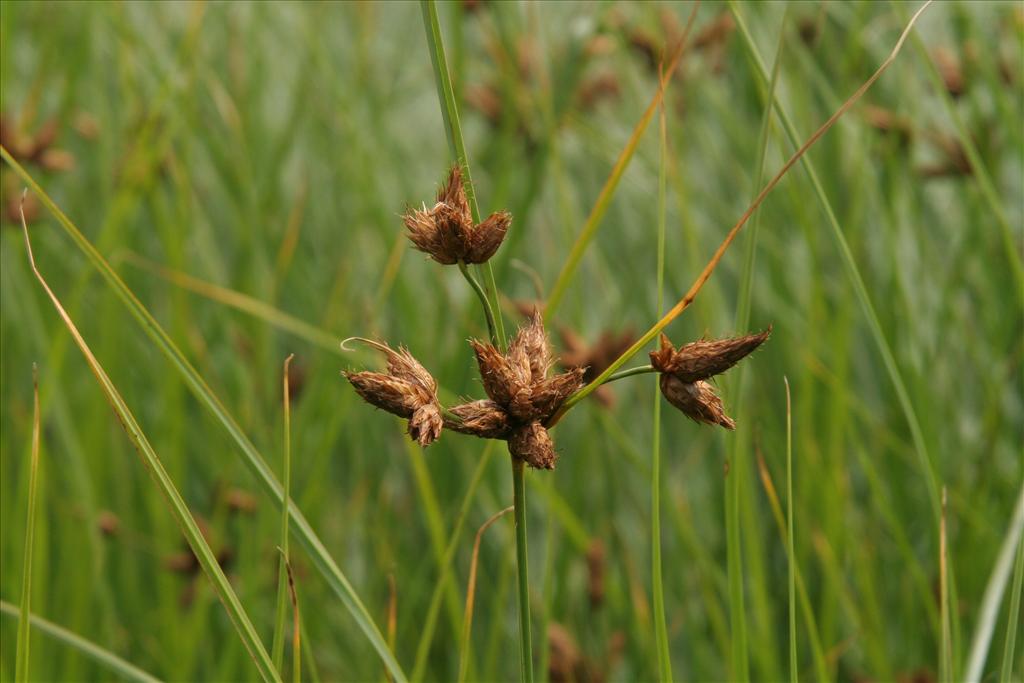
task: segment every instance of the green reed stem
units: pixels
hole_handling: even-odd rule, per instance
[[[445,130],[450,152],[461,166],[465,183],[465,191],[474,222],[479,223],[481,218],[464,143],[458,111],[457,102],[451,80],[438,19],[436,5],[432,0],[421,0],[424,26],[426,33]],[[505,336],[498,295],[493,272],[489,263],[484,263],[479,267],[484,276],[484,288],[491,307],[496,337],[492,334],[492,343],[498,346],[503,345]]]
[[[792,467],[792,409],[790,388],[788,378],[784,377],[786,396],[786,465],[787,487],[787,550],[788,560],[789,650],[790,678],[791,683],[798,683],[798,659],[796,622],[795,579],[796,571],[793,526],[793,490]]]
[[[285,626],[286,608],[288,599],[289,527],[288,501],[290,493],[290,397],[288,378],[290,366],[295,354],[290,354],[284,362],[282,386],[283,396],[284,442],[283,475],[282,481],[284,501],[282,508],[281,528],[279,545],[280,551],[278,574],[278,588],[275,625],[271,653],[275,668],[283,675],[284,630]]]
[[[527,545],[525,486],[524,478],[525,464],[522,460],[511,458],[512,465],[514,496],[514,512],[517,558],[519,611],[520,619],[521,671],[521,680],[530,683],[534,681],[533,670],[530,615]]]
[[[643,366],[638,366],[619,371],[609,376],[602,384],[608,383],[632,376],[642,374],[657,372],[655,368],[651,365],[645,365]]]
[[[480,213],[474,190],[458,114],[457,102],[452,85],[441,34],[436,5],[432,0],[420,0],[423,18],[441,109],[450,150],[461,166],[466,183],[466,195],[475,221],[480,222]],[[527,569],[527,547],[524,473],[522,461],[512,460],[516,532],[520,633],[522,654],[521,669],[522,680],[532,682],[533,678],[530,632],[530,612]],[[499,348],[504,347],[505,335],[493,272],[488,262],[480,267],[485,276],[484,289],[470,277],[464,266],[460,268],[484,304],[493,344]],[[481,297],[481,289],[487,293]]]
[[[40,414],[38,370],[33,363],[33,423],[30,454],[26,526],[23,563],[22,588],[16,645],[15,681],[21,683],[28,680],[28,673],[30,653],[30,602],[32,587],[32,576],[33,554],[36,510],[36,499],[40,442]]]
[[[483,307],[488,329],[489,336],[492,344],[499,345],[501,338],[498,334],[496,327],[495,318],[490,302],[486,293],[482,286],[470,272],[467,266],[464,262],[460,261],[458,265],[460,271],[479,298]]]
[[[661,400],[659,383],[655,382],[654,390],[653,432],[651,478],[651,495],[652,591],[659,677],[662,683],[672,683],[671,659],[667,628],[662,570],[660,479],[660,463]],[[667,135],[666,119],[663,102],[659,108],[660,157],[659,162],[657,243],[657,317],[662,315],[663,299],[666,222]],[[668,84],[661,78],[662,90]]]

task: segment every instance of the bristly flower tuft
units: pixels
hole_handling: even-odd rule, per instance
[[[392,414],[408,419],[408,432],[411,438],[425,448],[440,436],[443,424],[442,411],[436,395],[438,386],[430,374],[403,346],[396,351],[382,343],[360,338],[352,338],[374,347],[386,355],[388,372],[384,373],[366,371],[358,372],[344,371],[344,375],[363,399],[369,403]]]
[[[665,334],[661,334],[660,349],[650,353],[651,364],[661,373],[659,385],[662,393],[670,403],[696,422],[708,424],[716,424],[730,430],[735,429],[735,422],[726,414],[721,400],[707,380],[726,371],[761,345],[771,333],[771,326],[764,332],[733,338],[712,341],[700,340],[675,349]]]
[[[477,264],[486,262],[494,255],[504,239],[512,220],[512,215],[504,211],[492,214],[480,223],[475,225],[465,191],[460,167],[456,164],[451,170],[447,181],[438,193],[433,208],[409,209],[403,217],[403,221],[408,231],[408,237],[415,247],[443,265],[453,265],[458,263]]]

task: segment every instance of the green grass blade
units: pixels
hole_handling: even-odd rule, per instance
[[[289,585],[288,577],[289,555],[288,549],[289,533],[288,505],[282,505],[281,531],[279,541],[280,556],[278,572],[278,587],[275,626],[272,644],[272,656],[275,668],[283,674],[284,631]],[[289,366],[295,355],[291,354],[284,361],[282,382],[284,431],[283,488],[285,499],[290,501],[290,472],[291,468],[290,437],[290,411]]]
[[[686,39],[696,14],[697,4],[694,5],[684,32],[669,61],[665,71],[661,76],[662,80],[650,103],[631,133],[585,222],[551,290],[545,305],[544,317],[552,317],[564,298],[565,293],[575,274],[582,257],[592,240],[611,202],[622,176],[632,159],[639,142],[663,99],[666,85],[681,60],[686,44]]]
[[[996,187],[984,163],[974,138],[969,131],[962,115],[943,81],[936,64],[929,54],[928,49],[923,40],[916,33],[912,39],[921,58],[928,66],[928,74],[934,90],[942,101],[947,114],[954,124],[958,141],[961,145],[971,168],[971,176],[975,181],[999,226],[1006,255],[1015,279],[1018,300],[1024,299],[1024,264],[1021,257],[1020,245],[1014,237],[1010,221],[1002,204]],[[902,16],[903,11],[900,3],[892,2],[897,14]]]
[[[967,663],[963,678],[967,683],[976,683],[981,680],[985,662],[992,639],[1002,597],[1011,573],[1015,551],[1024,534],[1024,486],[1021,487],[1013,514],[983,596],[977,624],[972,640]]]
[[[840,253],[841,258],[888,374],[893,385],[901,408],[910,429],[922,475],[925,480],[933,513],[934,524],[937,531],[939,520],[939,495],[934,461],[927,448],[922,429],[909,395],[906,385],[886,337],[855,259],[810,157],[803,155],[799,160],[808,175],[815,194],[823,209]],[[737,5],[730,2],[730,7],[742,40],[756,68],[756,75],[766,84],[769,79],[769,73]],[[794,125],[776,93],[774,97],[774,105],[790,143],[797,149],[801,144]]]
[[[152,262],[131,252],[121,252],[125,262],[151,273],[176,286],[253,316],[312,344],[334,353],[340,353],[337,336],[283,311],[263,301],[237,291],[208,282],[190,275]]]
[[[160,680],[113,653],[54,623],[36,615],[32,614],[28,617],[33,628],[74,649],[109,669],[113,673],[126,680],[141,683],[159,683]],[[0,601],[0,613],[12,618],[19,619],[21,614],[17,607],[4,601]]]
[[[816,680],[826,681],[831,679],[821,638],[809,594],[799,566],[796,562],[794,550],[794,561],[791,565],[794,573],[796,596],[809,638],[809,644],[815,668]],[[775,488],[763,459],[759,458],[758,462],[761,470],[761,479],[767,494],[769,503],[780,537],[786,543],[788,549],[792,535],[788,530],[788,525],[781,507]]]
[[[105,259],[30,175],[10,154],[6,148],[0,146],[0,155],[39,198],[79,249],[99,272],[151,340],[168,359],[193,393],[219,421],[240,448],[243,462],[260,483],[265,493],[281,505],[284,499],[282,487],[262,456],[204,380],[188,361],[164,329],[138,300]],[[406,680],[401,668],[381,635],[368,611],[307,520],[292,502],[289,506],[295,534],[306,550],[313,564],[345,606],[398,683]]]
[[[788,378],[784,378],[786,393],[786,462],[787,484],[787,550],[788,572],[789,651],[790,679],[791,683],[797,683],[799,676],[799,666],[796,621],[795,559],[793,505],[792,454],[792,412],[790,388]]]
[[[1013,671],[1013,661],[1020,610],[1022,586],[1024,582],[1024,541],[1019,540],[1017,554],[1012,582],[1013,584],[1008,614],[1008,621],[1002,663],[1000,669],[1000,683],[1010,683]]]
[[[951,626],[950,621],[950,598],[947,543],[947,490],[943,486],[941,494],[940,547],[939,557],[940,575],[940,614],[941,628],[939,670],[939,682],[952,682]]]
[[[262,679],[266,681],[280,681],[272,662],[244,609],[187,506],[129,408],[79,332],[77,328],[37,268],[33,256],[27,228],[23,219],[22,224],[31,267],[82,353],[121,424],[146,465],[204,572],[210,580],[228,615],[240,639],[252,658]]]
[[[20,611],[17,633],[15,679],[16,683],[22,683],[28,681],[31,636],[30,629],[30,610],[32,583],[32,573],[36,507],[36,498],[40,442],[40,414],[38,372],[37,367],[33,365],[33,423],[31,442],[25,535]]]
[[[744,682],[749,680],[749,666],[747,642],[747,630],[745,609],[741,534],[739,526],[739,506],[741,494],[740,477],[744,475],[740,464],[741,458],[735,458],[730,461],[725,483],[725,519],[727,542],[727,559],[728,597],[730,612],[731,638],[731,680]]]
[[[458,683],[465,683],[468,670],[471,638],[472,617],[473,613],[479,551],[483,535],[489,527],[495,523],[504,515],[513,511],[513,507],[509,506],[491,516],[478,530],[475,539],[471,559],[470,572],[467,587],[463,628],[460,644],[460,651],[458,675],[457,679]]]
[[[487,442],[482,455],[471,477],[469,485],[460,507],[456,521],[444,553],[441,574],[436,583],[431,597],[416,653],[412,677],[412,681],[422,681],[425,671],[430,648],[446,585],[451,577],[452,564],[465,521],[488,464],[494,452],[496,442],[492,440]]]
[[[661,413],[661,392],[656,380],[654,388],[651,491],[652,597],[654,609],[654,620],[659,677],[664,682],[672,682],[671,658],[666,619],[662,567],[660,455]],[[662,316],[666,225],[667,133],[665,112],[663,104],[659,109],[659,161],[657,245],[657,317]],[[668,83],[662,78],[662,91]],[[665,92],[661,92],[659,98],[662,102]]]
[[[740,461],[749,450],[749,431],[742,427],[730,440],[729,447],[730,476],[726,480],[726,527],[727,539],[730,618],[733,632],[731,652],[734,675],[744,680],[749,679],[749,654],[747,650],[747,616],[744,596],[746,580],[741,554],[742,550],[739,507],[744,501],[740,490],[745,470]],[[737,305],[735,333],[745,333],[749,324],[756,253],[761,211],[756,209],[751,218],[750,232],[746,237],[746,249],[740,291]],[[755,196],[762,186],[774,95],[780,69],[786,22],[785,14],[781,26],[759,134],[754,187]],[[730,381],[733,388],[735,411],[742,411],[742,393],[744,368],[741,364],[735,371]],[[771,643],[764,643],[762,647],[772,647]]]

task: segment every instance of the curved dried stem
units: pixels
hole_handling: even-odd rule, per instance
[[[565,402],[549,423],[553,427],[565,413],[599,387],[633,356],[640,351],[691,304],[712,274],[727,250],[754,212],[788,172],[804,155],[863,95],[878,79],[896,58],[910,32],[920,16],[934,0],[927,0],[910,19],[889,55],[878,68],[797,150],[760,192],[728,233],[710,260],[683,297],[640,338],[593,381]]]

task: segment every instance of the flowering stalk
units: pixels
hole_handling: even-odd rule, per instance
[[[465,152],[454,92],[451,83],[435,3],[431,0],[421,0],[421,6],[442,113],[450,148],[460,164],[465,165],[468,179],[468,159]],[[521,654],[521,680],[533,682],[533,673],[527,567],[527,542],[525,522],[525,494],[524,469],[513,457],[511,461],[513,479],[516,532]],[[493,273],[487,263],[484,267],[494,308],[491,314],[491,344],[500,345],[504,339],[503,323]],[[475,195],[469,194],[474,217],[479,220],[479,211],[476,206]],[[465,270],[460,269],[472,285],[472,281]],[[485,304],[485,314],[490,307]],[[482,302],[489,298],[484,295]]]

